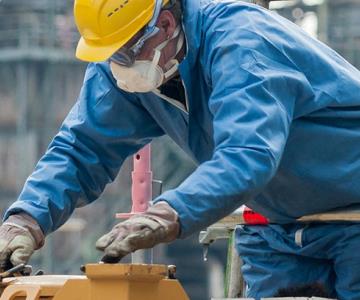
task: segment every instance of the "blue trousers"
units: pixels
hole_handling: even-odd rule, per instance
[[[284,225],[254,226],[240,226],[236,228],[236,247],[243,261],[242,271],[246,285],[246,296],[258,299],[262,297],[270,297],[276,294],[279,288],[283,288],[317,282],[324,284],[331,296],[340,300],[360,300],[360,224],[351,223],[343,224],[318,223],[305,225],[296,224]]]

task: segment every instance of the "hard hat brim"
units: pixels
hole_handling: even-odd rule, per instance
[[[122,40],[110,45],[91,44],[81,37],[78,43],[76,50],[76,57],[81,60],[88,62],[101,62],[106,60],[111,57],[114,53],[124,45],[127,41],[126,39]]]

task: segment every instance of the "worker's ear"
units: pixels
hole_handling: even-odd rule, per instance
[[[168,38],[172,37],[173,34],[177,26],[177,23],[175,18],[173,14],[168,10],[164,10],[160,13],[156,26],[161,29],[160,30],[164,32]]]

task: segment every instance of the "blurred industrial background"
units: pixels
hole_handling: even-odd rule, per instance
[[[74,104],[80,89],[86,64],[75,59],[74,51],[78,38],[72,15],[73,0],[1,0],[0,5],[0,185],[0,207],[2,213],[17,197],[24,182],[45,150],[70,108]],[[130,210],[130,184],[131,160],[128,160],[114,183],[108,187],[100,199],[91,205],[77,210],[72,219],[57,232],[49,236],[45,247],[36,254],[31,262],[35,269],[41,268],[47,273],[79,274],[80,264],[99,261],[100,255],[94,248],[94,243],[99,236],[109,230],[116,222],[114,216],[116,212],[126,212]],[[325,42],[356,66],[360,67],[360,0],[296,0],[273,3],[272,9],[295,22],[315,37]],[[226,242],[218,242],[210,249],[208,262],[202,261],[202,248],[197,243],[197,234],[189,239],[155,249],[155,263],[176,264],[178,268],[178,277],[193,300],[208,299],[212,296],[221,296],[226,256]],[[175,187],[196,167],[175,144],[165,137],[153,142],[153,169],[155,178],[163,181],[163,189]]]

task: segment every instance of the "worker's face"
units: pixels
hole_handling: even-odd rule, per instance
[[[122,61],[123,55],[119,56],[118,62],[115,55],[110,59],[112,72],[120,88],[132,92],[148,92],[155,89],[175,75],[174,71],[177,64],[174,60],[181,61],[184,57],[184,46],[182,34],[178,34],[180,28],[171,12],[167,10],[163,10],[160,14],[156,25],[158,32],[152,37],[147,39],[142,47],[135,57],[130,56],[128,60]],[[144,31],[140,31],[127,43],[118,51],[120,52],[127,49],[131,49],[143,35]],[[182,46],[180,52],[178,46]]]

